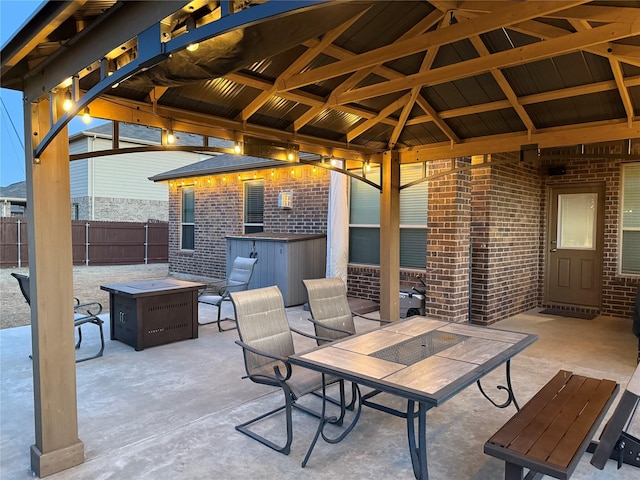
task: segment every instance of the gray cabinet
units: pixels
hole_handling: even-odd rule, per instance
[[[264,233],[226,237],[227,247],[227,272],[230,272],[233,261],[237,256],[248,257],[256,254],[258,259],[248,289],[277,285],[283,294],[285,306],[299,305],[307,301],[306,294],[302,280],[312,278],[325,278],[326,264],[326,235],[289,234]]]

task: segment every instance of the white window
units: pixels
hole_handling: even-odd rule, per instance
[[[194,195],[194,188],[191,186],[182,187],[181,218],[181,250],[194,250],[195,240],[195,234]]]
[[[350,213],[349,262],[358,264],[379,265],[380,261],[380,216],[379,212],[380,200],[380,191],[373,187],[352,177],[351,182]],[[427,209],[427,183],[423,182],[400,191],[400,267],[425,269],[426,263]],[[405,184],[423,177],[422,164],[401,165],[401,184]],[[375,169],[367,173],[367,178],[379,184],[380,170]]]
[[[264,227],[263,219],[264,213],[264,180],[258,180],[246,181],[244,185],[244,218],[243,225],[245,234],[262,232]]]
[[[640,275],[640,163],[622,165],[622,200],[621,227],[620,270],[621,274]]]

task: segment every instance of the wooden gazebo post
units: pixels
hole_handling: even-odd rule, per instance
[[[385,151],[382,156],[381,168],[382,178],[382,190],[380,198],[380,317],[396,322],[399,318],[399,305],[400,225],[400,162],[398,153],[394,151]]]
[[[29,270],[30,274],[35,434],[35,444],[31,446],[31,469],[41,478],[84,462],[84,447],[78,436],[73,310],[73,285],[68,130],[64,127],[38,159],[34,159],[33,148],[49,130],[51,124],[50,101],[44,100],[37,103],[26,103],[24,111],[27,191],[27,209],[29,244]]]

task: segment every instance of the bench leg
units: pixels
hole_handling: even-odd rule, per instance
[[[509,462],[505,462],[505,480],[537,480],[541,479],[544,475],[538,472],[530,471],[523,478],[524,469],[523,467]]]
[[[509,462],[505,462],[505,480],[523,480],[523,467],[518,465],[513,464]]]

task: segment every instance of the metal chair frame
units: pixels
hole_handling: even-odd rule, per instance
[[[317,340],[316,336],[305,333],[290,327],[286,318],[283,299],[278,287],[273,286],[242,292],[232,292],[231,296],[236,312],[238,332],[240,339],[234,342],[242,348],[247,375],[242,377],[257,383],[281,388],[284,396],[284,404],[235,427],[239,431],[278,452],[288,455],[293,439],[292,412],[293,407],[318,418],[323,418],[323,413],[319,413],[297,403],[301,396],[320,390],[324,387],[322,375],[316,372],[299,367],[293,367],[288,360],[288,355],[294,354],[292,332]],[[283,410],[285,411],[287,436],[284,444],[280,445],[253,431],[249,427],[262,420]],[[335,378],[325,380],[327,384],[338,382],[340,391],[340,414],[324,421],[341,426],[346,412],[344,385],[344,380]],[[261,324],[260,329],[269,323],[267,336],[263,338],[250,334],[251,340],[247,341],[248,332],[253,328],[252,321]],[[299,387],[304,383],[297,393],[291,385],[292,381]],[[255,343],[262,344],[266,348],[256,348]]]
[[[235,323],[236,319],[227,318],[221,319],[221,310],[223,302],[231,301],[230,292],[247,290],[258,258],[253,257],[249,258],[245,257],[235,257],[231,272],[226,280],[220,282],[211,284],[201,291],[198,298],[198,302],[209,304],[217,307],[217,320],[209,322],[197,322],[201,325],[205,325],[217,322],[218,331],[221,332],[235,329],[236,327],[223,329],[221,325],[221,321],[231,321]],[[217,295],[207,295],[206,292],[213,289]]]
[[[100,335],[101,347],[99,351],[94,355],[75,360],[78,363],[103,356],[105,345],[103,327],[104,321],[98,317],[102,312],[102,305],[98,302],[92,302],[80,303],[79,298],[74,298],[75,303],[74,308],[74,325],[78,330],[78,340],[75,346],[76,351],[80,348],[82,341],[82,333],[81,326],[87,324],[93,324],[98,326]],[[27,304],[30,305],[30,278],[31,277],[13,272],[11,274],[18,282],[21,291]]]

